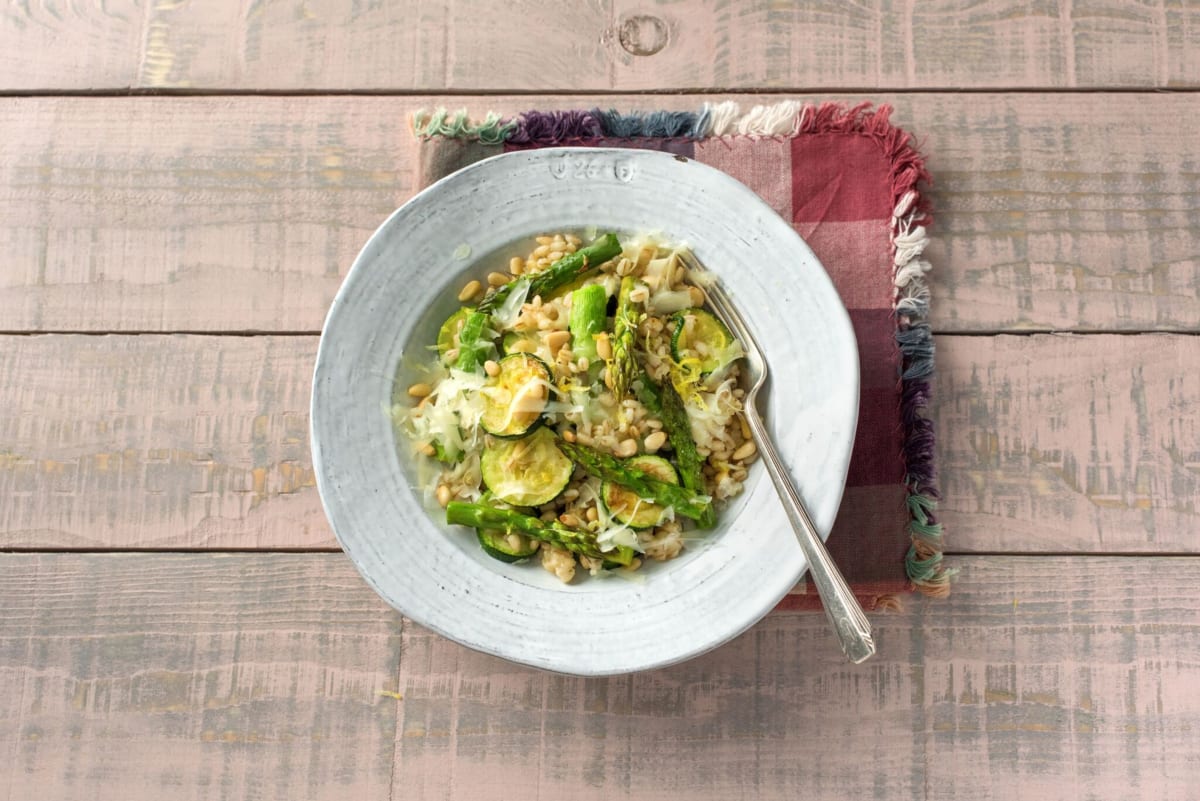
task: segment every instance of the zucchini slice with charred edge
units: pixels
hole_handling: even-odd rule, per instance
[[[666,509],[650,501],[642,500],[635,491],[611,482],[603,482],[601,489],[601,497],[610,514],[618,521],[635,529],[650,528],[662,522]],[[674,484],[679,484],[679,477],[671,463],[662,457],[651,455],[641,455],[626,460],[627,465],[662,481]]]
[[[734,361],[742,355],[740,347],[730,331],[716,316],[702,309],[689,309],[675,314],[670,318],[674,325],[671,341],[671,356],[677,364],[684,365],[687,360],[697,360],[701,375],[707,375]],[[691,317],[691,326],[686,324]]]
[[[555,435],[547,429],[541,429],[522,439],[501,439],[484,448],[480,465],[483,481],[496,499],[516,506],[538,507],[554,499],[567,485],[574,469],[573,463],[558,449]]]
[[[499,360],[499,374],[489,378],[480,392],[486,404],[479,423],[484,430],[496,437],[511,438],[526,436],[538,426],[549,397],[552,375],[546,364],[535,355],[526,353],[513,353]]]
[[[499,530],[476,529],[477,539],[483,551],[493,558],[510,564],[531,557],[537,552],[539,545],[537,541],[518,533],[507,534],[503,531]]]

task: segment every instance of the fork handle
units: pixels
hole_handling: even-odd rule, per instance
[[[751,403],[746,403],[745,416],[772,481],[777,491],[808,564],[811,578],[818,591],[826,613],[839,639],[842,649],[851,662],[857,664],[869,659],[876,651],[870,625],[860,605],[826,549],[761,419]]]

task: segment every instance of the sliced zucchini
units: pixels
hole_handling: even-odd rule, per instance
[[[506,533],[500,530],[476,529],[477,538],[482,549],[490,556],[503,562],[512,563],[531,557],[537,552],[539,545],[537,541],[518,533]]]
[[[481,471],[484,483],[497,499],[516,506],[540,506],[552,500],[565,488],[571,477],[575,465],[557,448],[555,435],[549,429],[541,429],[524,438],[498,440],[484,448],[481,460]]]
[[[549,386],[552,376],[546,364],[534,354],[514,353],[499,359],[499,374],[489,378],[480,392],[486,402],[479,422],[483,429],[494,436],[505,438],[520,437],[529,433],[538,425],[549,398]]]
[[[635,491],[611,482],[603,482],[601,489],[601,497],[610,514],[618,521],[635,529],[643,529],[652,527],[662,522],[666,512],[664,507],[640,498]],[[679,484],[679,478],[675,468],[664,458],[652,455],[643,455],[630,458],[625,462],[628,466],[671,484]]]
[[[723,367],[739,358],[741,354],[740,346],[726,326],[714,315],[702,309],[690,309],[676,313],[670,319],[675,324],[671,340],[671,355],[677,364],[685,366],[687,362],[698,362],[701,374],[708,374]]]
[[[439,355],[444,359],[446,353],[457,346],[457,337],[468,316],[475,309],[468,307],[462,307],[448,317],[439,330],[437,338],[437,348]]]

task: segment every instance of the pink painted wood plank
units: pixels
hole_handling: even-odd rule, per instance
[[[0,338],[0,505],[0,544],[8,548],[337,548],[317,495],[310,454],[308,413],[316,337],[88,336]]]
[[[0,548],[336,548],[315,489],[308,436],[308,404],[317,337],[89,336],[0,337],[0,408],[12,411],[0,419]],[[952,551],[1196,552],[1200,490],[1200,387],[1193,370],[1200,361],[1200,338],[1178,335],[996,336],[992,337],[937,337],[939,374],[932,413],[938,428],[943,507]]]
[[[848,666],[819,615],[772,615],[731,644],[683,665],[628,677],[584,680],[526,670],[471,652],[413,625],[405,627],[400,682],[405,697],[397,733],[395,795],[410,800],[484,797],[602,799],[748,798],[1113,799],[1136,797],[1190,801],[1199,783],[1200,699],[1193,689],[1200,664],[1200,602],[1192,558],[961,557],[950,560],[963,571],[949,601],[911,600],[902,614],[873,616],[880,651],[872,663]]]
[[[0,330],[317,330],[345,272],[370,232],[412,192],[411,158],[405,154],[407,124],[399,103],[345,98],[239,98],[87,100],[55,98],[4,101],[0,124],[11,134],[0,147],[0,215],[6,220],[0,239],[10,265],[0,276]]]
[[[969,337],[939,337],[935,417],[938,433],[943,500],[940,516],[950,533],[950,549],[960,551],[1195,552],[1200,528],[1200,423],[1200,338],[1157,334],[1133,336],[1091,335]]]
[[[697,108],[705,99],[691,95],[539,98],[234,97],[230,98],[0,99],[0,126],[11,134],[0,143],[0,246],[8,267],[0,272],[0,331],[317,331],[345,271],[372,230],[415,190],[416,149],[406,121],[416,107],[444,103],[512,112],[533,107]],[[941,331],[1064,330],[1200,330],[1200,230],[1192,212],[1200,203],[1187,138],[1180,135],[1179,121],[1200,113],[1197,95],[917,95],[874,96],[897,104],[896,122],[919,133],[937,183],[931,193],[937,211],[933,234],[934,325]],[[762,97],[739,96],[746,109]]]
[[[874,615],[879,657],[863,666],[846,665],[819,614],[773,615],[733,642],[686,664],[634,676],[583,680],[525,669],[463,649],[390,613],[340,555],[0,554],[0,679],[15,692],[0,693],[0,783],[14,799],[230,798],[542,798],[600,799],[733,798],[1128,799],[1131,793],[1164,801],[1190,801],[1199,780],[1200,698],[1200,608],[1194,558],[955,557],[960,583],[949,601],[910,599],[904,612]]]
[[[150,3],[137,0],[107,0],[103,2],[59,2],[49,1],[7,3],[0,15],[0,91],[126,89],[137,84]]]
[[[449,3],[400,2],[362,5],[348,0],[192,3],[114,3],[17,3],[0,20],[0,89],[44,91],[124,87],[247,90],[541,91],[844,88],[1155,88],[1197,85],[1200,70],[1200,11],[1186,4],[1136,4],[1110,0],[1076,0],[1071,4],[1020,5],[1004,2],[963,4],[946,0],[916,4],[890,0],[853,4],[783,4],[760,0],[739,3],[608,0],[585,4],[459,0]]]
[[[8,799],[124,801],[131,798],[212,799],[388,799],[397,702],[394,696],[402,619],[383,605],[341,555],[24,555],[0,554],[0,678],[6,691],[0,694],[0,786]]]

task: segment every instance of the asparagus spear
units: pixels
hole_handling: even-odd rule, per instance
[[[629,466],[624,462],[612,456],[585,446],[560,440],[557,446],[567,457],[592,475],[628,488],[659,505],[673,507],[676,513],[698,521],[703,521],[713,514],[711,498],[686,487],[661,481],[646,473]]]
[[[575,290],[571,296],[571,308],[568,327],[572,338],[572,349],[575,357],[586,357],[589,361],[588,377],[593,381],[598,375],[602,364],[598,356],[594,335],[605,330],[606,322],[607,292],[602,285],[589,285]]]
[[[583,275],[620,254],[622,249],[618,239],[613,233],[608,233],[581,249],[560,259],[544,271],[529,278],[529,299],[540,294],[544,299],[553,291]],[[489,314],[499,308],[519,284],[515,281],[495,289],[484,298],[476,310]]]
[[[595,361],[597,357],[596,345],[594,335],[604,330],[606,319],[607,294],[603,286],[594,284],[576,289],[571,296],[571,308],[568,327],[572,338],[572,351],[577,356],[585,356],[591,361]]]
[[[478,503],[452,501],[446,507],[447,523],[472,527],[478,529],[497,529],[506,532],[517,532],[581,555],[626,565],[631,563],[633,556],[633,549],[617,548],[611,551],[601,551],[593,533],[570,528],[556,521],[547,522],[535,517]]]
[[[674,453],[683,487],[695,493],[702,493],[704,488],[704,479],[702,471],[702,460],[699,455],[692,435],[685,404],[671,382],[667,380],[661,388],[657,388],[661,407],[661,419]],[[716,524],[715,511],[710,504],[704,514],[696,519],[700,528],[711,528]],[[648,376],[643,376],[643,384],[654,386]]]
[[[612,355],[608,365],[608,382],[618,402],[624,399],[638,373],[638,367],[633,351],[636,335],[638,315],[630,295],[635,285],[633,276],[626,276],[621,280],[614,323],[614,331],[611,345]]]

